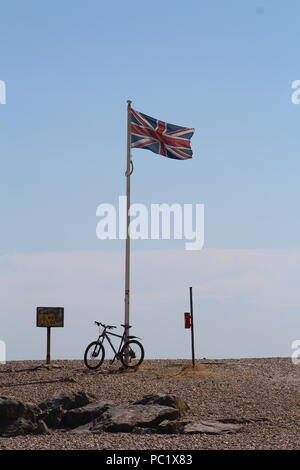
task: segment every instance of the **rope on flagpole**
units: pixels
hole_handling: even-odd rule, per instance
[[[131,168],[129,172],[127,170],[125,173],[126,178],[127,176],[131,176],[133,172],[134,168],[133,162],[134,161],[130,160]]]

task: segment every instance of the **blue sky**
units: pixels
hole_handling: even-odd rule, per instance
[[[300,237],[299,204],[299,135],[300,107],[291,103],[291,83],[300,77],[298,54],[300,4],[296,1],[205,1],[171,2],[120,1],[36,0],[11,0],[0,2],[0,77],[7,85],[7,105],[0,105],[1,200],[1,271],[5,271],[7,256],[27,254],[95,252],[122,253],[125,244],[117,241],[100,242],[96,237],[96,207],[103,202],[116,203],[120,194],[125,194],[126,124],[126,99],[132,99],[135,109],[167,122],[197,128],[192,141],[194,158],[186,162],[170,160],[142,150],[133,150],[135,168],[132,180],[132,200],[144,203],[205,203],[205,245],[207,249],[244,250],[298,250]],[[132,247],[142,253],[150,249],[158,251],[183,249],[181,242],[172,240],[156,242],[138,242]],[[60,293],[41,296],[42,289],[35,288],[26,308],[33,310],[36,297],[41,302],[67,302]],[[19,319],[23,303],[16,286],[15,293],[20,304],[12,297],[9,302],[10,318]],[[224,340],[223,349],[211,353],[244,355],[243,346],[232,352]],[[206,308],[226,314],[216,294],[215,305]],[[300,304],[300,299],[290,314],[293,326]],[[92,298],[97,311],[103,288],[99,284],[99,297]],[[242,308],[247,318],[252,315],[249,303]],[[252,354],[267,354],[268,350],[257,347]],[[275,308],[269,304],[266,315],[270,320]],[[288,277],[292,283],[299,277],[295,270]],[[9,342],[10,335],[8,326],[2,336]],[[239,302],[233,299],[233,309],[239,309]],[[265,304],[260,304],[257,311],[265,312]],[[277,353],[286,353],[288,346],[283,346]],[[8,305],[2,304],[3,316]],[[46,287],[49,280],[44,272]],[[12,351],[14,357],[21,353]]]

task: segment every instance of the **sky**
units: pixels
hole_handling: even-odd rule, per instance
[[[189,309],[189,286],[193,285],[196,357],[240,357],[291,356],[291,342],[298,338],[300,298],[299,287],[300,232],[299,205],[299,136],[300,106],[292,103],[292,82],[300,79],[298,55],[300,6],[298,1],[237,0],[187,1],[152,1],[52,0],[0,0],[0,80],[6,84],[6,105],[0,104],[0,200],[1,226],[0,239],[1,319],[0,340],[6,342],[7,360],[45,358],[46,330],[34,327],[36,306],[65,306],[65,328],[52,331],[52,356],[58,359],[81,359],[87,343],[97,335],[93,320],[120,325],[124,318],[124,240],[98,240],[96,208],[102,203],[117,204],[119,196],[125,194],[126,138],[126,100],[131,99],[136,110],[167,122],[196,129],[192,140],[193,158],[187,161],[175,161],[141,149],[133,149],[132,201],[148,205],[156,203],[205,204],[205,244],[201,251],[186,251],[182,240],[138,240],[132,242],[131,319],[134,334],[143,338],[147,358],[190,358],[190,332],[184,329],[183,313]]]

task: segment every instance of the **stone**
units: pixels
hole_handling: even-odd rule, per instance
[[[103,401],[101,402],[91,403],[85,406],[78,408],[70,410],[64,412],[61,423],[63,427],[71,429],[78,427],[90,422],[99,417],[111,406],[113,406],[113,403],[109,401]]]
[[[60,406],[53,408],[48,408],[44,409],[41,416],[41,420],[43,420],[46,424],[48,426],[51,428],[59,428],[61,425],[62,420],[64,412],[63,408]]]
[[[39,420],[36,429],[34,430],[34,434],[45,435],[49,435],[50,433],[50,431],[48,427],[44,421],[43,420]]]
[[[253,417],[249,418],[224,418],[194,422],[181,419],[181,415],[187,411],[188,405],[181,399],[173,395],[164,394],[146,395],[142,399],[126,405],[115,406],[109,401],[96,402],[92,395],[77,391],[58,393],[41,403],[38,407],[30,403],[24,403],[13,397],[0,396],[0,437],[10,437],[28,434],[50,434],[49,428],[59,428],[63,431],[78,434],[110,432],[129,432],[139,434],[210,434],[214,435],[234,433],[238,432],[244,424],[267,420],[264,418]]]
[[[156,405],[139,405],[116,406],[109,408],[100,418],[91,429],[91,432],[95,433],[104,432],[133,432],[135,427],[142,428],[155,428],[158,424],[167,419],[170,420],[176,420],[179,416],[179,410],[171,407]]]
[[[51,428],[57,428],[61,427],[63,418],[65,411],[71,410],[85,406],[95,401],[95,397],[84,392],[71,392],[64,392],[58,393],[49,398],[43,402],[39,404],[39,408],[42,410],[42,414],[40,418]]]
[[[238,432],[240,429],[242,427],[236,424],[224,423],[220,421],[216,420],[212,420],[210,421],[201,421],[197,423],[191,422],[185,425],[182,432],[185,434],[230,434]]]
[[[22,417],[27,418],[33,420],[38,412],[38,408],[31,404],[25,404],[19,400],[18,400],[13,397],[0,396],[0,420],[13,420]]]
[[[62,392],[54,395],[48,399],[43,402],[39,404],[39,408],[43,410],[57,408],[61,407],[64,410],[68,410],[81,407],[89,404],[95,401],[95,397],[84,392],[74,392]]]
[[[187,403],[182,399],[174,395],[166,394],[150,394],[146,395],[141,399],[132,403],[134,405],[157,405],[171,407],[178,409],[181,415],[186,413],[189,409]]]
[[[0,436],[5,437],[9,437],[26,434],[35,430],[37,426],[37,417],[39,416],[40,412],[37,407],[29,403],[24,403],[13,397],[0,396]]]
[[[163,420],[157,427],[157,431],[158,433],[167,434],[179,434],[183,432],[185,426],[191,422],[187,421],[183,421],[175,420],[177,421]]]
[[[218,421],[223,423],[238,424],[246,424],[258,422],[268,421],[268,419],[263,417],[251,417],[247,418],[243,417],[241,418],[224,418],[218,419]]]
[[[0,437],[14,437],[19,435],[23,435],[34,432],[37,427],[37,423],[25,418],[21,417],[13,420],[0,420]]]
[[[89,423],[82,425],[70,430],[69,432],[72,434],[85,434],[90,433],[93,426],[93,423],[89,422],[91,423]]]

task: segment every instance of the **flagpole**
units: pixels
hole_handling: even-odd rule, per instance
[[[128,99],[127,104],[127,167],[125,175],[126,175],[126,189],[127,201],[126,224],[126,244],[125,267],[125,319],[124,324],[129,326],[130,300],[130,236],[129,231],[130,217],[129,213],[130,207],[130,177],[132,172],[131,169],[131,105],[132,101]],[[127,328],[125,331],[125,341],[128,340],[128,335],[129,331]]]

